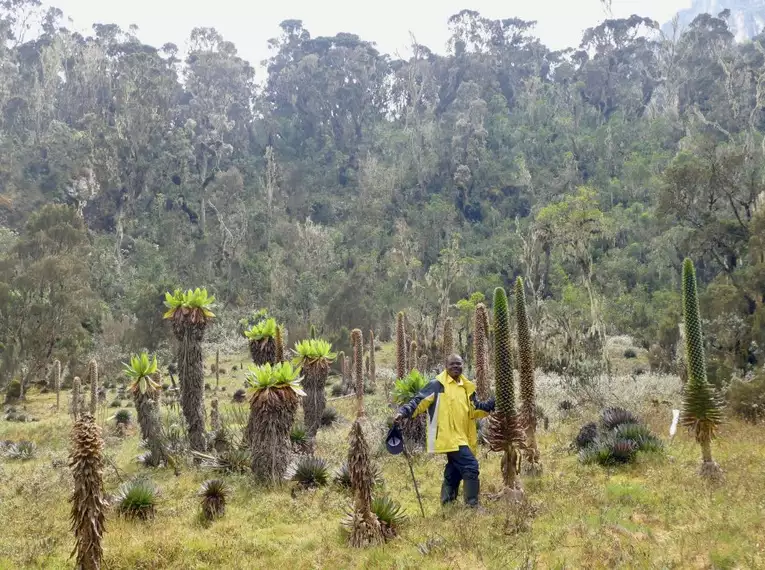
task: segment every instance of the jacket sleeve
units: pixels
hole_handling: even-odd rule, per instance
[[[475,409],[475,418],[479,419],[484,417],[495,410],[495,399],[491,398],[484,402],[479,402],[474,392],[471,396],[471,402]]]
[[[427,384],[411,401],[399,408],[399,412],[406,418],[414,417],[426,411],[434,401],[437,392],[440,384],[437,380],[433,380]]]

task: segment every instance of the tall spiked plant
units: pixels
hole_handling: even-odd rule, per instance
[[[352,511],[343,523],[348,532],[348,540],[350,545],[358,548],[372,546],[383,543],[384,539],[380,522],[371,510],[372,500],[372,489],[374,482],[369,453],[369,449],[363,433],[361,423],[363,415],[363,379],[358,379],[355,392],[362,394],[357,401],[357,417],[351,429],[349,436],[348,467],[354,501]]]
[[[496,380],[496,411],[488,418],[488,439],[491,451],[503,452],[503,475],[504,491],[512,497],[523,493],[518,475],[520,451],[525,447],[525,436],[521,420],[516,411],[508,304],[506,293],[503,288],[497,287],[494,293],[495,360]]]
[[[397,316],[396,349],[396,378],[401,379],[405,377],[407,373],[406,366],[406,352],[407,348],[406,343],[404,316],[404,312],[399,312]]]
[[[89,413],[94,416],[96,415],[98,404],[98,393],[99,389],[98,374],[98,367],[96,359],[91,359],[88,365],[88,379],[90,387],[90,394]]]
[[[364,415],[363,399],[364,393],[363,362],[363,338],[361,329],[355,329],[351,332],[353,348],[353,369],[357,406],[360,416]]]
[[[268,364],[256,367],[250,366],[246,374],[250,396],[250,415],[247,431],[247,440],[251,446],[252,462],[252,472],[257,480],[266,483],[275,484],[282,480],[288,467],[291,447],[290,433],[301,397],[305,395],[300,383],[300,368],[294,368],[288,361],[272,366]]]
[[[276,358],[276,362],[280,362],[284,361],[284,350],[283,335],[283,331],[281,326],[277,326],[275,335],[274,340],[275,340]]]
[[[445,368],[449,356],[454,353],[454,336],[453,321],[451,317],[447,317],[444,324],[442,347],[443,364]]]
[[[193,451],[204,452],[206,448],[204,393],[204,366],[201,346],[205,331],[208,325],[215,316],[211,310],[215,297],[209,296],[206,289],[197,289],[184,292],[178,288],[173,294],[166,293],[165,304],[168,309],[163,318],[171,320],[173,332],[178,342],[177,358],[180,386],[181,405],[188,429],[190,446]]]
[[[146,352],[132,356],[129,363],[123,363],[124,371],[130,382],[129,389],[133,397],[136,410],[142,438],[148,444],[150,453],[146,456],[145,463],[149,466],[154,467],[167,460],[167,452],[162,437],[162,426],[157,405],[161,389],[158,379],[158,366],[156,356],[151,360]]]
[[[488,400],[490,396],[489,377],[489,358],[488,331],[486,324],[488,321],[488,312],[486,306],[482,303],[478,303],[475,308],[474,329],[474,345],[473,349],[474,353],[476,390],[477,396],[480,401],[484,401]]]
[[[81,396],[80,393],[81,386],[81,382],[79,377],[74,377],[73,382],[71,396],[71,411],[73,418],[76,422],[79,417],[80,413]]]
[[[249,341],[251,356],[255,365],[274,364],[278,363],[277,354],[277,335],[280,335],[279,328],[274,318],[269,318],[261,321],[244,333]]]
[[[369,380],[370,386],[374,391],[376,384],[376,373],[375,350],[375,340],[374,331],[370,329],[369,334]]]
[[[53,372],[54,376],[54,384],[56,395],[56,411],[58,412],[60,408],[60,400],[61,378],[61,363],[57,358],[54,362],[54,368]]]
[[[519,276],[515,284],[516,318],[520,380],[521,404],[520,417],[525,429],[527,447],[525,453],[529,474],[541,474],[541,469],[540,455],[536,441],[536,405],[534,372],[533,349],[529,323],[527,315],[523,280]]]
[[[711,448],[711,441],[715,438],[717,429],[722,421],[721,405],[708,382],[702,333],[695,270],[691,259],[685,259],[683,266],[683,309],[685,336],[686,359],[688,375],[688,380],[683,393],[683,403],[680,418],[681,423],[689,428],[693,432],[702,452],[702,463],[700,474],[705,477],[718,478],[722,476],[722,470],[712,457]]]
[[[408,368],[408,372],[417,369],[418,365],[417,350],[417,342],[413,339],[410,344],[409,358],[408,363],[409,364]]]
[[[329,370],[337,355],[333,353],[331,344],[324,340],[311,339],[301,341],[295,345],[296,356],[293,360],[293,364],[302,368],[304,375],[302,384],[307,397],[303,398],[304,417],[304,424],[308,437],[313,438],[318,431],[326,405],[325,389]]]
[[[76,568],[84,570],[98,570],[102,569],[103,551],[101,543],[105,530],[105,519],[106,503],[104,497],[103,472],[103,451],[104,445],[100,430],[92,415],[86,413],[75,424],[72,432],[69,465],[72,471],[74,482],[74,491],[70,498],[71,506],[71,528],[75,536]]]

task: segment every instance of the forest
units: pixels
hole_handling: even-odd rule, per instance
[[[511,560],[520,567],[570,567],[554,554],[562,519],[586,516],[566,509],[559,484],[601,513],[598,527],[577,526],[573,567],[612,567],[641,559],[669,567],[754,567],[765,559],[756,536],[756,481],[745,479],[765,447],[755,424],[765,416],[765,36],[739,44],[729,29],[729,13],[703,14],[669,35],[649,17],[607,19],[584,32],[579,47],[551,51],[534,34],[535,22],[462,11],[448,18],[449,42],[443,54],[413,41],[408,60],[381,53],[372,39],[346,32],[316,37],[297,19],[280,22],[261,76],[215,28],[191,29],[187,47],[143,44],[138,28],[98,23],[87,36],[67,29],[65,13],[35,0],[0,2],[0,387],[6,398],[0,457],[32,459],[44,442],[57,462],[73,419],[74,479],[97,463],[112,487],[140,468],[168,467],[157,476],[176,503],[168,522],[142,551],[129,538],[131,515],[117,521],[105,568],[151,567],[152,556],[173,568],[241,567],[199,526],[182,527],[200,542],[188,548],[211,558],[192,566],[187,553],[167,546],[191,510],[184,500],[200,482],[199,463],[235,477],[203,489],[223,503],[233,485],[240,500],[219,532],[240,532],[256,511],[282,546],[295,539],[301,567],[410,567],[406,561],[440,551],[425,567],[490,567]],[[546,466],[523,486],[548,508],[526,504],[516,520],[536,518],[534,536],[494,552],[492,535],[472,536],[488,558],[441,537],[355,559],[335,544],[322,552],[318,545],[336,524],[320,514],[343,510],[336,494],[302,496],[306,481],[272,451],[282,445],[309,458],[299,464],[312,482],[351,449],[343,476],[355,497],[351,543],[365,540],[358,528],[387,514],[386,540],[397,534],[397,507],[358,485],[382,474],[367,466],[367,453],[379,462],[413,519],[419,510],[403,468],[377,456],[388,415],[440,371],[451,351],[462,355],[471,377],[503,407],[479,430],[484,453],[504,451],[502,466],[486,466],[498,496],[520,486],[510,465],[528,442]],[[725,491],[711,491],[702,516],[694,510],[696,480],[679,474],[698,462],[698,447],[687,440],[675,459],[632,459],[668,448],[655,434],[666,431],[674,407],[682,408],[681,424],[694,429],[707,471],[723,405],[735,435],[722,453],[738,517],[727,526],[718,518]],[[14,547],[0,548],[0,567],[62,567],[66,517],[44,524],[37,513],[15,529]],[[45,479],[46,456],[7,473],[40,487],[42,503],[70,493],[68,480]],[[260,494],[236,477],[253,476],[267,488],[285,477],[297,480],[304,506],[278,520],[283,491]],[[666,551],[652,541],[692,513],[705,525],[692,541]],[[439,467],[413,451],[425,494],[438,492]],[[245,550],[279,564],[294,562],[263,535]],[[736,546],[721,537],[710,563],[704,545],[722,529],[750,534]],[[49,525],[50,543],[26,543],[23,528]],[[516,416],[513,368],[518,368],[521,424],[496,425]],[[592,496],[577,468],[606,487],[606,498]],[[405,438],[424,444],[424,424],[405,425]],[[657,474],[669,485],[653,493],[640,485]],[[621,512],[630,522],[605,520],[615,496]],[[226,509],[207,500],[202,508],[211,521]],[[152,482],[138,477],[133,484],[153,497]],[[627,475],[597,469],[629,463]],[[678,501],[675,515],[662,510],[670,497]],[[570,444],[585,467],[571,467]],[[74,528],[81,557],[86,532]],[[598,412],[600,423],[573,426]],[[416,532],[427,532],[429,520],[414,522]],[[625,424],[633,439],[618,440]],[[641,504],[651,515],[634,519]],[[592,552],[615,549],[606,559]]]

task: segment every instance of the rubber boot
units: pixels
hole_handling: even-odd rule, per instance
[[[458,487],[453,487],[445,481],[442,482],[441,497],[441,504],[445,505],[454,501],[455,501],[458,495]]]
[[[473,508],[479,507],[479,499],[480,481],[476,479],[477,480],[464,480],[464,499],[466,506]]]

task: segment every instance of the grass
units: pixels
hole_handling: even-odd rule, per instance
[[[148,471],[161,492],[155,520],[144,522],[122,520],[110,509],[104,544],[106,569],[240,569],[273,566],[298,569],[329,568],[599,568],[765,568],[765,430],[733,420],[726,424],[712,451],[728,477],[722,487],[709,487],[696,476],[701,452],[690,436],[680,431],[663,456],[640,455],[636,464],[614,469],[580,465],[568,448],[580,425],[596,417],[597,410],[579,408],[565,420],[552,414],[550,429],[539,436],[545,475],[536,480],[525,479],[526,492],[537,509],[530,532],[512,536],[502,534],[504,515],[500,507],[484,497],[499,489],[499,456],[480,450],[482,493],[488,514],[477,514],[458,505],[443,510],[439,503],[444,457],[421,455],[413,459],[427,517],[422,519],[404,457],[387,455],[381,444],[387,410],[382,393],[367,398],[366,406],[375,438],[370,438],[372,456],[382,467],[385,483],[380,492],[402,503],[409,517],[398,538],[382,547],[361,551],[346,548],[339,526],[351,499],[335,486],[291,492],[295,484],[286,483],[282,489],[267,490],[254,485],[246,475],[224,476],[231,490],[225,517],[208,526],[199,521],[198,487],[213,473],[185,466],[177,478],[172,469],[146,470],[134,460],[141,451],[135,426],[126,438],[107,436],[106,492],[115,493],[123,480]],[[66,461],[71,420],[65,414],[69,394],[62,395],[61,413],[54,413],[55,395],[31,393],[26,407],[40,422],[23,424],[0,421],[0,440],[32,440],[38,444],[38,454],[32,461],[0,461],[0,520],[6,521],[0,543],[0,569],[36,568],[55,569],[71,568],[72,537],[69,530],[70,473]],[[352,417],[352,397],[331,402],[341,421],[319,432],[316,454],[328,460],[332,472],[345,460],[347,435]],[[632,403],[631,409],[639,413],[654,432],[666,439],[673,406]],[[244,383],[242,370],[221,375],[220,403],[228,406],[233,391]],[[559,393],[540,380],[540,396],[546,409],[554,411]],[[227,371],[244,357],[222,361]],[[214,387],[214,375],[206,380]]]

